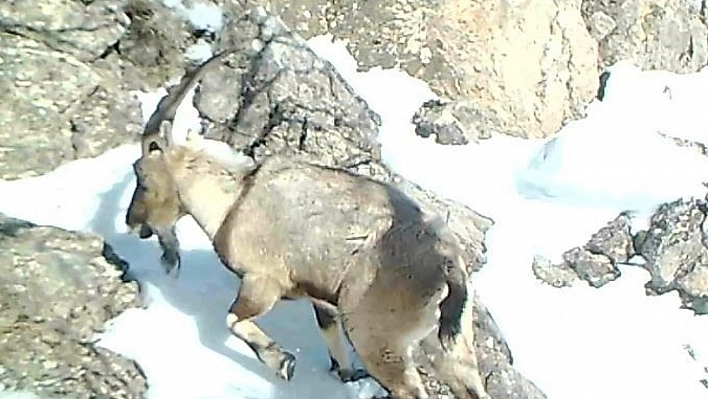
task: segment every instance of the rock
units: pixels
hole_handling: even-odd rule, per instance
[[[45,0],[39,7],[34,1],[3,1],[0,5],[0,30],[41,44],[55,52],[68,54],[82,62],[94,60],[102,56],[108,48],[116,44],[123,34],[130,22],[121,10],[126,4],[126,0],[93,0],[89,1]]]
[[[591,236],[590,240],[585,244],[584,249],[593,254],[604,255],[613,263],[625,263],[635,254],[633,244],[633,240],[631,232],[631,221],[629,213],[622,213],[612,221]]]
[[[140,306],[137,283],[122,281],[126,266],[100,238],[90,235],[75,233],[51,227],[42,227],[0,215],[0,335],[0,385],[11,390],[31,391],[45,398],[70,397],[74,399],[105,398],[137,399],[144,397],[147,387],[145,377],[133,362],[107,350],[93,346],[95,334],[102,331],[105,322],[130,307]]]
[[[512,354],[491,314],[479,299],[475,296],[475,344],[477,349],[479,365],[483,380],[486,384],[488,394],[495,399],[545,399],[546,395],[537,387],[514,368]]]
[[[708,251],[706,234],[703,227],[706,216],[705,202],[697,200],[686,200],[682,199],[660,206],[651,218],[649,228],[641,233],[642,239],[636,240],[638,245],[637,252],[647,261],[643,266],[651,274],[651,280],[645,285],[649,294],[661,294],[674,290],[678,291],[684,306],[700,314],[708,314]]]
[[[594,233],[586,244],[581,247],[573,248],[563,253],[563,261],[559,264],[552,264],[549,260],[539,257],[535,258],[532,266],[535,276],[557,288],[570,286],[576,275],[587,282],[593,287],[598,288],[618,278],[621,274],[616,263],[626,263],[635,253],[633,244],[634,240],[631,233],[630,215],[622,212],[618,217]]]
[[[548,259],[538,255],[534,257],[532,264],[532,269],[535,276],[539,279],[547,283],[556,288],[569,287],[578,279],[578,275],[573,268],[571,268],[567,262],[553,263]]]
[[[681,199],[673,202],[661,205],[651,217],[648,229],[637,231],[632,235],[630,226],[631,216],[627,213],[622,213],[614,220],[594,234],[584,246],[571,249],[563,254],[564,261],[557,265],[540,258],[534,259],[533,270],[538,278],[556,287],[569,285],[572,280],[568,275],[569,269],[597,289],[622,275],[617,267],[617,263],[626,263],[636,255],[640,256],[645,262],[636,262],[649,272],[651,279],[645,286],[648,295],[658,295],[677,290],[684,307],[691,309],[698,314],[708,314],[708,229],[705,223],[708,208],[705,201]]]
[[[695,72],[708,63],[708,27],[705,22],[705,17],[694,0],[642,0],[617,2],[604,0],[582,0],[582,15],[592,35],[599,43],[599,63],[601,68],[609,66],[621,60],[628,60],[645,70],[660,69],[681,73]]]
[[[141,0],[97,0],[93,1],[51,0],[39,7],[28,1],[0,2],[0,89],[4,94],[0,111],[0,178],[7,180],[43,174],[68,161],[78,158],[96,156],[108,149],[136,140],[142,128],[142,119],[137,100],[130,91],[149,89],[149,82],[162,84],[167,76],[182,75],[185,62],[182,52],[191,34],[179,28],[185,24],[160,3]],[[140,56],[138,52],[160,54],[155,58]]]
[[[496,131],[522,137],[545,137],[557,131],[564,121],[579,116],[597,90],[597,44],[590,35],[579,12],[579,2],[533,0],[522,2],[508,2],[452,0],[388,0],[372,2],[319,2],[311,0],[260,0],[260,4],[268,4],[285,22],[305,38],[329,32],[336,38],[346,40],[362,71],[379,66],[385,68],[399,66],[412,76],[425,80],[439,97],[455,101],[475,112],[466,129],[470,131]]]
[[[56,51],[39,42],[0,32],[0,91],[4,94],[3,105],[0,109],[0,139],[3,149],[0,153],[0,178],[6,179],[39,174],[49,171],[66,160],[74,159],[69,144],[70,126],[65,115],[78,103],[96,89],[101,78],[87,65],[68,54]],[[17,170],[8,170],[8,168],[20,168]]]
[[[621,273],[612,260],[607,256],[603,254],[595,254],[583,248],[576,247],[564,253],[563,257],[566,264],[575,271],[580,278],[586,281],[593,287],[598,288],[618,278]]]
[[[165,81],[181,75],[186,65],[186,61],[183,55],[188,45],[196,43],[196,36],[185,20],[179,16],[176,10],[171,10],[164,6],[162,1],[140,0],[129,0],[124,9],[126,14],[130,21],[128,29],[116,46],[116,51],[135,67],[145,71],[147,81],[153,86],[162,85]]]
[[[490,138],[492,133],[484,124],[476,124],[475,121],[489,119],[480,114],[484,111],[472,109],[468,104],[457,102],[442,102],[438,100],[432,100],[424,103],[412,118],[412,123],[416,125],[415,133],[424,138],[434,135],[436,143],[446,145],[463,145],[469,142],[477,142],[481,139]]]
[[[675,144],[681,147],[686,147],[691,148],[700,154],[708,156],[708,148],[703,142],[691,140],[685,138],[679,137],[673,137],[661,132],[657,132],[658,135],[667,139],[671,141]]]
[[[221,46],[236,46],[244,50],[229,58],[226,65],[206,75],[195,100],[196,106],[206,117],[214,122],[230,121],[213,126],[206,131],[206,136],[223,140],[236,147],[243,148],[258,161],[274,152],[289,151],[304,154],[308,160],[329,166],[341,167],[372,175],[387,176],[380,166],[371,162],[378,160],[379,148],[376,137],[380,119],[360,97],[356,95],[330,64],[320,59],[308,48],[300,37],[291,33],[279,20],[258,8],[254,9],[243,18],[234,19],[234,24],[225,30]],[[222,90],[223,82],[242,82],[229,90]]]
[[[418,111],[414,115],[411,122],[416,125],[415,131],[417,135],[427,138],[435,134],[435,142],[439,144],[448,145],[463,145],[469,142],[464,132],[464,127],[456,117],[450,112],[449,107],[446,107],[439,101],[432,100],[424,103]]]
[[[66,53],[53,50],[40,42],[0,32],[0,89],[5,95],[3,101],[5,106],[0,108],[0,178],[6,180],[43,174],[66,162],[80,157],[95,156],[110,148],[135,140],[141,129],[142,122],[137,101],[114,80],[115,75],[97,65],[87,64]],[[129,72],[118,74],[123,77]]]
[[[588,25],[589,30],[594,39],[599,42],[603,40],[606,36],[614,30],[617,26],[614,20],[608,15],[601,11],[596,11],[591,15],[587,18],[586,22]]]
[[[134,97],[122,90],[113,90],[100,86],[80,101],[70,116],[69,121],[71,135],[70,139],[73,158],[81,158],[97,156],[107,150],[134,140],[142,133],[142,117],[138,106]]]

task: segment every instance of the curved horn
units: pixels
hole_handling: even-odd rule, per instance
[[[141,140],[142,148],[142,154],[145,155],[155,148],[162,149],[166,148],[173,142],[172,137],[172,126],[177,109],[188,92],[192,90],[197,83],[202,79],[206,71],[224,57],[236,51],[235,47],[216,54],[192,70],[187,72],[181,79],[179,84],[170,89],[167,94],[159,101],[155,110],[145,125]]]

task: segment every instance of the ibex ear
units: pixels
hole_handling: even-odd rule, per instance
[[[186,139],[187,142],[196,142],[201,141],[202,137],[196,130],[189,128],[187,132]]]
[[[203,136],[196,131],[190,128],[187,132],[186,139],[186,145],[193,149],[200,150],[204,144],[204,140]]]

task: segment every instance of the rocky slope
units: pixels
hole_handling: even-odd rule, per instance
[[[114,254],[109,246],[99,237],[67,231],[58,228],[38,226],[0,214],[0,389],[28,391],[38,394],[44,399],[61,398],[83,399],[100,398],[132,399],[144,397],[147,387],[146,380],[135,363],[114,353],[92,345],[105,322],[131,307],[140,306],[137,283],[122,280],[127,265]]]

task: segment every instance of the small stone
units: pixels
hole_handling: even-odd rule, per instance
[[[556,288],[568,287],[572,286],[573,282],[578,279],[577,275],[570,267],[567,263],[563,262],[556,264],[553,263],[548,259],[540,255],[536,255],[533,260],[532,269],[535,276],[539,279]]]
[[[705,203],[700,200],[687,200],[681,199],[660,206],[650,219],[650,224],[646,231],[639,232],[635,237],[635,246],[639,255],[646,260],[643,266],[651,274],[651,279],[646,285],[647,292],[653,295],[659,295],[677,289],[684,306],[699,314],[705,314],[708,310],[708,248],[705,244],[703,230],[706,219]]]
[[[58,362],[54,360],[45,360],[42,364],[45,368],[49,369],[53,369],[57,367],[58,367]]]
[[[594,254],[599,254],[607,256],[613,263],[624,263],[634,255],[634,250],[633,239],[630,230],[630,217],[623,213],[592,235],[589,241],[585,244],[583,248]]]
[[[619,270],[608,256],[600,254],[594,254],[582,248],[576,247],[564,253],[563,257],[569,266],[576,272],[579,277],[587,282],[593,287],[598,288],[608,283],[617,279],[621,274]]]
[[[596,11],[590,18],[589,24],[590,26],[590,32],[595,40],[600,41],[604,39],[616,26],[615,21],[609,16],[605,13],[601,11]]]

